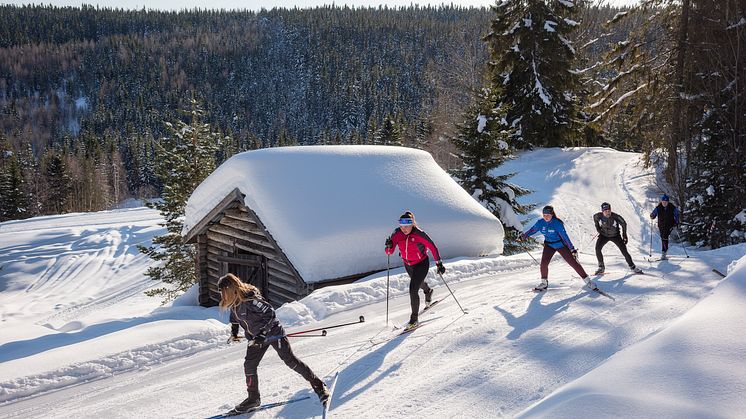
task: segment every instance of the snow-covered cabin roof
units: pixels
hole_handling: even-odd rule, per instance
[[[499,220],[469,195],[437,164],[429,153],[411,148],[388,146],[300,146],[263,149],[236,154],[225,162],[201,183],[188,200],[183,233],[187,234],[237,187],[245,195],[243,203],[254,211],[306,283],[384,269],[388,265],[383,249],[385,240],[397,226],[398,217],[406,210],[413,211],[419,225],[436,243],[443,259],[501,253],[504,232]],[[391,258],[392,266],[401,265],[401,258]]]

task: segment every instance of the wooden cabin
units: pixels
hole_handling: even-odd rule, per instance
[[[400,257],[387,258],[383,251],[384,239],[392,232],[402,211],[410,208],[423,223],[444,257],[475,256],[502,251],[503,230],[499,221],[467,193],[437,164],[428,152],[402,147],[376,146],[301,146],[254,150],[235,155],[222,164],[195,189],[187,202],[183,233],[184,242],[196,244],[201,306],[213,306],[219,302],[217,282],[221,276],[231,273],[259,288],[271,304],[276,305],[303,298],[316,289],[330,285],[347,283],[403,264]]]
[[[381,270],[366,272],[309,284],[306,283],[253,210],[244,204],[244,194],[236,187],[230,194],[185,235],[183,240],[187,243],[195,244],[197,249],[196,270],[199,280],[199,304],[208,307],[217,305],[220,299],[220,293],[217,287],[218,279],[228,273],[233,273],[246,282],[258,287],[267,300],[276,307],[286,302],[300,299],[316,289],[326,286],[352,282]]]

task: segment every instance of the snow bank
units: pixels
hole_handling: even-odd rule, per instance
[[[742,396],[746,388],[746,347],[743,343],[746,327],[741,320],[746,316],[746,255],[730,265],[728,275],[708,296],[666,328],[650,338],[620,352],[586,375],[562,387],[520,415],[524,417],[731,417],[738,412],[746,412],[746,399]],[[730,247],[742,252],[746,245]]]
[[[188,232],[236,187],[245,195],[245,204],[256,213],[307,283],[386,268],[386,259],[383,255],[383,242],[396,226],[399,215],[406,210],[414,212],[419,224],[437,244],[443,258],[468,257],[501,253],[504,232],[499,220],[470,196],[444,171],[440,168],[428,152],[402,147],[375,146],[305,146],[256,150],[237,154],[224,163],[195,190],[187,204],[184,232]],[[394,266],[402,264],[399,258],[391,258]]]
[[[286,327],[295,327],[321,320],[331,315],[348,310],[356,310],[363,306],[377,302],[385,301],[387,289],[386,278],[386,271],[362,279],[351,284],[322,288],[300,300],[287,303],[280,307],[276,312],[279,319]],[[449,284],[476,279],[485,276],[522,270],[532,265],[533,261],[509,259],[502,257],[493,258],[465,259],[450,260],[445,264],[447,269],[444,278]],[[389,280],[389,297],[394,298],[400,295],[408,294],[410,278],[403,268],[391,269]],[[434,286],[441,285],[442,281],[431,271],[426,279],[428,283]]]

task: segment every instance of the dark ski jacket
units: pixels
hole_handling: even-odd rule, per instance
[[[523,233],[527,238],[538,232],[544,236],[544,244],[555,249],[559,249],[565,247],[572,251],[574,247],[569,238],[564,227],[563,222],[555,217],[554,217],[547,223],[543,218],[538,220],[530,229]]]
[[[413,227],[410,235],[405,235],[400,228],[395,229],[390,238],[395,247],[398,246],[401,257],[406,265],[413,266],[427,258],[427,250],[429,249],[433,256],[434,260],[440,261],[439,251],[434,243],[425,232],[421,230],[417,227]],[[385,252],[389,255],[394,253],[394,248],[385,248]]]
[[[656,207],[651,214],[651,218],[655,219],[656,217],[658,220],[658,226],[660,231],[669,230],[678,225],[679,219],[679,212],[676,206],[669,202],[669,204],[665,207],[659,203]]]
[[[622,237],[627,236],[627,224],[623,217],[615,213],[611,212],[610,217],[605,217],[602,212],[597,212],[593,217],[595,227],[599,235],[606,237],[615,237],[620,235],[620,226]]]
[[[243,328],[246,339],[253,339],[253,337],[260,334],[266,335],[284,335],[283,329],[276,317],[275,312],[271,305],[262,298],[250,293],[247,300],[246,300],[230,310],[231,335],[238,336],[239,326]]]

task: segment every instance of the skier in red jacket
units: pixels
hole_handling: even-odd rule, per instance
[[[429,259],[427,255],[428,249],[436,261],[437,272],[442,275],[445,271],[437,247],[427,234],[419,228],[412,213],[408,211],[400,216],[399,226],[385,242],[385,251],[387,255],[393,254],[395,246],[398,246],[405,268],[411,279],[409,288],[411,307],[411,313],[410,320],[406,328],[409,329],[417,326],[420,300],[418,292],[421,287],[425,294],[425,301],[428,306],[432,301],[433,290],[425,281],[429,268]]]

